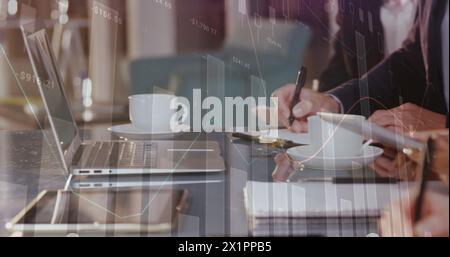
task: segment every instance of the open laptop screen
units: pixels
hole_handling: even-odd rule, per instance
[[[65,159],[66,169],[71,163],[73,154],[77,149],[79,145],[79,135],[77,127],[65,93],[61,79],[51,46],[48,39],[45,29],[39,30],[36,32],[30,33],[22,26],[23,33],[26,43],[28,53],[33,66],[37,84],[40,90],[50,121],[51,126],[63,158]]]

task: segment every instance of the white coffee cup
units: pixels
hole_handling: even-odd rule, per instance
[[[318,116],[310,116],[308,120],[309,133],[311,142],[310,146],[322,157],[336,158],[360,156],[363,151],[363,136],[323,120]],[[351,115],[342,115],[342,119],[351,120],[356,123],[360,122],[361,123],[365,120],[365,116]]]
[[[129,111],[130,119],[134,127],[140,130],[155,133],[160,133],[175,132],[173,128],[184,120],[184,114],[189,112],[184,105],[183,107],[182,116],[179,116],[179,110],[177,113],[177,106],[179,106],[176,102],[176,96],[167,94],[143,94],[139,95],[134,95],[129,97]]]

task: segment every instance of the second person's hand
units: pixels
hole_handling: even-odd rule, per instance
[[[380,126],[385,127],[400,133],[409,134],[413,134],[418,131],[424,131],[440,129],[445,129],[446,116],[438,113],[433,112],[411,103],[407,103],[389,110],[380,110],[375,112],[368,120]]]

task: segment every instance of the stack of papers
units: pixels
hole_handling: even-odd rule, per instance
[[[376,231],[376,222],[379,218],[384,207],[394,198],[398,198],[401,185],[396,184],[386,185],[379,185],[347,184],[337,185],[329,183],[304,183],[306,184],[248,182],[244,190],[245,202],[251,232],[255,236],[296,236],[317,235],[340,236],[344,227],[349,227],[355,231],[359,228],[368,233]]]

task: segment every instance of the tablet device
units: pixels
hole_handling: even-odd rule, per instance
[[[318,113],[317,115],[322,119],[326,121],[342,127],[355,133],[362,135],[367,139],[370,139],[385,146],[391,147],[399,151],[403,152],[406,150],[416,150],[421,151],[425,149],[425,144],[410,137],[406,136],[402,134],[396,133],[390,130],[377,125],[368,121],[360,122],[355,122],[351,119],[346,119],[346,114]]]
[[[170,232],[177,226],[179,214],[187,207],[187,191],[176,189],[163,189],[159,190],[147,189],[113,190],[109,189],[91,189],[76,191],[43,191],[26,207],[5,226],[11,232],[54,234],[65,233],[65,234],[78,233],[157,233]]]

